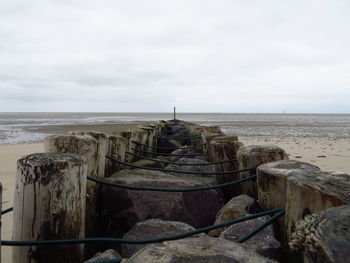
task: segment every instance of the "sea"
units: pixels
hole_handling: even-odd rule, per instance
[[[203,125],[219,125],[226,134],[231,134],[247,136],[253,135],[258,136],[293,136],[316,137],[345,138],[350,138],[350,114],[271,114],[239,113],[177,113],[176,118],[183,120],[197,123]],[[76,125],[113,124],[123,124],[149,122],[156,122],[160,120],[168,120],[173,118],[172,113],[0,113],[0,144],[12,144],[40,142],[47,136],[53,134],[52,129],[50,133],[45,133],[45,127],[49,126]]]

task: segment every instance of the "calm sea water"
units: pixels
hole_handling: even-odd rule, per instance
[[[176,118],[204,125],[219,125],[226,134],[249,135],[297,136],[335,137],[346,138],[350,138],[350,114],[246,114],[224,113],[178,113]],[[60,125],[99,124],[128,123],[151,121],[166,120],[173,118],[171,113],[0,113],[0,144],[12,144],[32,142],[38,142],[48,135],[42,132],[31,132],[31,128],[36,127],[41,127],[45,130],[45,126]]]

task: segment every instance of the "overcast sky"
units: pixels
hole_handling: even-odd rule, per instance
[[[273,0],[260,1],[250,0],[197,0],[156,0],[80,0],[0,0],[0,111],[59,111],[158,112],[171,111],[174,104],[180,112],[263,112],[350,113],[350,0],[293,1]]]

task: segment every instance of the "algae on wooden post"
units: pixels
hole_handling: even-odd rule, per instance
[[[327,262],[332,263],[345,263],[349,262],[350,240],[350,205],[344,205],[336,208],[332,208],[324,212],[308,215],[302,220],[297,222],[294,231],[291,235],[290,247],[295,250],[304,253],[304,263],[311,263]]]
[[[257,169],[257,176],[258,198],[260,206],[265,210],[268,210],[276,208],[281,208],[286,207],[287,197],[287,181],[289,177],[292,172],[305,171],[316,171],[320,169],[313,165],[307,163],[290,160],[281,160],[260,165]],[[284,217],[281,217],[275,225],[274,223],[276,236],[283,245],[287,245],[287,237],[286,228],[284,222]]]
[[[285,217],[288,237],[290,241],[290,234],[294,231],[296,222],[302,219],[309,214],[323,211],[330,208],[339,206],[350,203],[350,175],[344,173],[317,171],[312,171],[308,172],[304,171],[293,172],[287,182],[287,198],[286,213]]]
[[[17,161],[17,169],[16,190],[14,195],[13,236],[13,240],[44,240],[67,239],[79,239],[85,237],[85,204],[87,167],[85,158],[75,154],[47,153],[41,153],[39,154],[31,154]],[[81,262],[83,259],[83,245],[79,244],[74,245],[54,246],[35,246],[13,247],[13,263],[28,263],[32,262],[41,263],[58,263],[65,262],[72,263]]]

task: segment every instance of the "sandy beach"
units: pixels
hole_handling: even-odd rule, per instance
[[[246,145],[251,145],[274,144],[284,149],[291,159],[309,162],[317,166],[326,171],[340,171],[350,173],[350,139],[337,139],[317,137],[294,137],[272,136],[239,136],[239,140]],[[43,152],[43,143],[36,144],[0,145],[0,180],[3,186],[3,209],[11,207],[13,203],[13,193],[15,185],[16,169],[16,161],[23,156],[32,153]],[[2,223],[2,239],[7,240],[11,239],[12,225],[12,212],[3,216]],[[11,247],[2,247],[2,262],[11,262]],[[113,130],[126,128],[124,125],[117,128],[114,124]],[[62,127],[62,132],[67,130]]]

